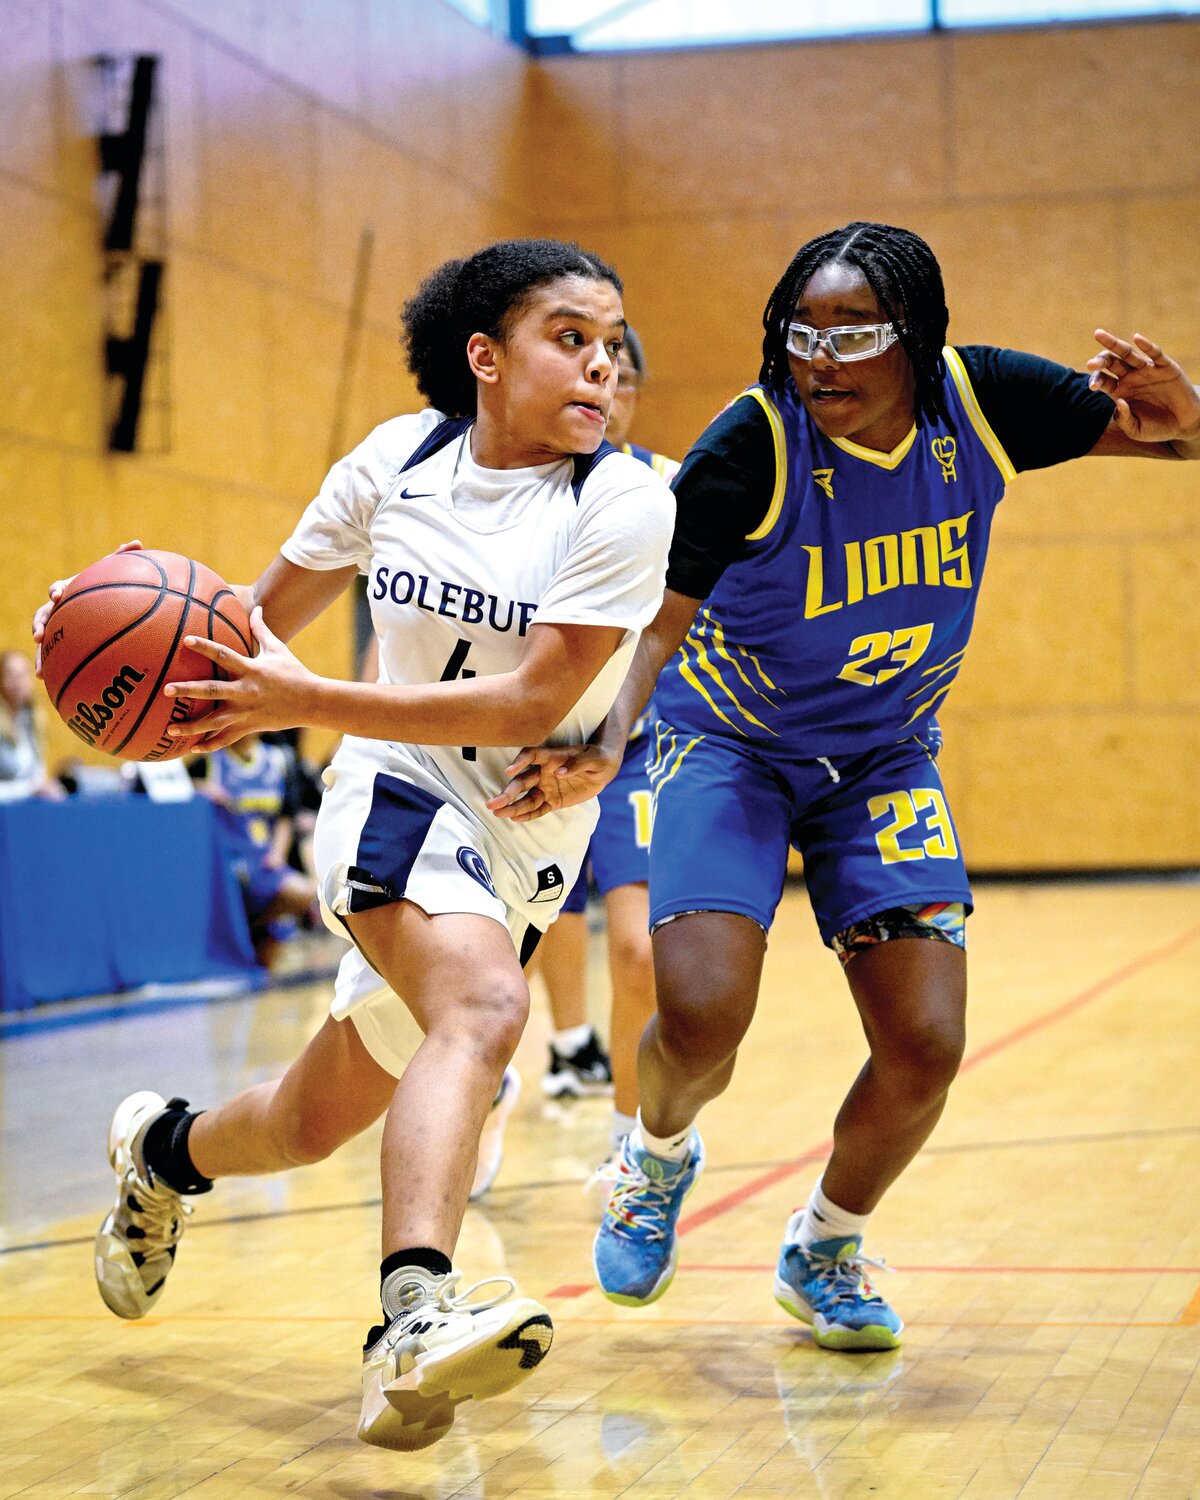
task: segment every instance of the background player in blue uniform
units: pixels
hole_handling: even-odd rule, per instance
[[[202,791],[216,804],[225,852],[241,887],[258,963],[269,967],[286,932],[285,919],[296,919],[310,910],[317,897],[316,879],[291,867],[287,860],[293,836],[293,807],[288,794],[288,762],[282,749],[251,735],[207,757],[199,765]]]
[[[654,1007],[654,978],[648,928],[648,897],[651,797],[647,768],[648,736],[652,714],[648,710],[635,722],[619,773],[600,797],[600,816],[583,873],[542,942],[538,955],[556,1029],[543,1090],[554,1096],[585,1093],[612,1082],[614,1102],[611,1143],[616,1149],[633,1126],[637,1103],[637,1047]],[[618,359],[619,380],[606,430],[607,440],[652,467],[669,481],[678,470],[678,462],[629,441],[640,389],[646,374],[645,356],[635,330],[628,328]],[[604,902],[612,1001],[610,1024],[611,1067],[586,1019],[586,910],[589,873]]]
[[[775,1297],[829,1348],[895,1348],[903,1325],[871,1285],[860,1247],[868,1216],[935,1127],[963,1053],[966,986],[964,923],[971,902],[957,838],[938,775],[936,710],[953,680],[967,643],[994,508],[1013,473],[1089,454],[1200,457],[1200,394],[1155,343],[1098,332],[1090,378],[1033,356],[995,348],[944,348],[948,318],[940,270],[931,249],[910,231],[858,222],[813,240],[798,252],[767,304],[760,381],[712,422],[682,466],[666,599],[607,721],[584,752],[526,752],[494,810],[525,818],[593,791],[615,773],[627,729],[671,657],[655,693],[661,719],[651,772],[657,798],[650,887],[658,1009],[640,1047],[640,1123],[628,1142],[595,1250],[596,1274],[610,1299],[639,1306],[663,1294],[675,1269],[678,1208],[704,1164],[695,1119],[702,1105],[724,1090],[754,1009],[767,933],[781,891],[789,842],[800,848],[819,930],[842,959],[871,1053],[836,1117],[833,1154],[807,1205],[788,1220],[775,1283]]]

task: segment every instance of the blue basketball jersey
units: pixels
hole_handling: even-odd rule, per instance
[[[243,760],[228,750],[219,750],[210,756],[208,766],[208,778],[225,793],[230,803],[222,810],[224,823],[228,831],[239,843],[264,851],[271,843],[277,822],[283,811],[286,786],[286,761],[279,747],[258,741],[249,762]]]
[[[776,484],[768,512],[699,611],[683,646],[659,678],[654,700],[660,717],[685,734],[727,736],[767,754],[808,757],[854,754],[884,743],[936,733],[935,711],[953,683],[968,642],[995,508],[1015,471],[977,403],[966,369],[955,349],[947,348],[943,395],[951,420],[917,424],[888,455],[822,434],[806,413],[791,383],[778,393],[753,385],[737,399],[758,402],[770,422],[776,449]]]

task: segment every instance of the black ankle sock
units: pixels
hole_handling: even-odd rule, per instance
[[[381,1263],[380,1272],[381,1285],[396,1270],[407,1267],[417,1267],[437,1276],[446,1276],[452,1269],[452,1262],[446,1255],[432,1248],[422,1247],[401,1250],[388,1255]]]
[[[186,1100],[176,1098],[169,1101],[163,1113],[148,1126],[141,1144],[142,1157],[147,1168],[173,1190],[183,1194],[200,1194],[211,1190],[213,1182],[199,1173],[191,1159],[187,1144],[190,1129],[200,1112],[189,1112]]]

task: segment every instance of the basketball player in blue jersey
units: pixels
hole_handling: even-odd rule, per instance
[[[829,1349],[890,1349],[900,1344],[902,1321],[872,1286],[861,1246],[869,1215],[935,1127],[963,1053],[966,988],[964,921],[972,903],[955,828],[939,776],[937,714],[966,650],[995,508],[1014,473],[1091,454],[1175,459],[1200,457],[1200,394],[1155,343],[1099,331],[1089,377],[1028,354],[988,347],[945,348],[948,315],[940,270],[931,249],[911,231],[856,222],[803,246],[766,305],[761,376],[701,436],[676,478],[677,520],[662,611],[641,641],[629,678],[606,722],[583,751],[526,751],[492,810],[520,820],[590,794],[616,772],[628,729],[657,681],[650,896],[658,1011],[640,1045],[638,1126],[628,1141],[593,1254],[600,1285],[611,1301],[640,1306],[664,1294],[676,1267],[676,1216],[705,1162],[696,1115],[727,1086],[755,1005],[767,935],[783,884],[789,843],[799,849],[820,933],[840,959],[870,1047],[835,1122],[833,1153],[808,1202],[787,1222],[775,1282],[775,1298]]]
[[[293,834],[293,810],[288,801],[287,761],[281,748],[251,735],[206,758],[197,769],[200,790],[216,804],[224,849],[240,886],[258,963],[269,969],[277,954],[281,937],[288,932],[287,920],[307,914],[318,897],[315,879],[294,869],[286,862]]]

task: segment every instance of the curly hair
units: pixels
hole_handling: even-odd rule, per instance
[[[914,232],[886,224],[857,221],[813,239],[801,247],[773,291],[764,312],[763,361],[758,380],[765,386],[779,390],[790,377],[786,347],[787,329],[804,288],[818,268],[837,261],[855,267],[865,276],[911,363],[916,381],[915,397],[918,414],[930,420],[949,417],[941,394],[945,370],[943,352],[949,317],[940,267],[930,246]]]
[[[403,338],[409,367],[420,390],[434,408],[454,417],[470,416],[476,412],[477,384],[466,355],[466,343],[475,332],[502,340],[534,290],[567,275],[608,282],[621,294],[624,287],[614,268],[576,244],[549,239],[521,239],[494,243],[466,258],[448,260],[429,275],[402,309]]]

